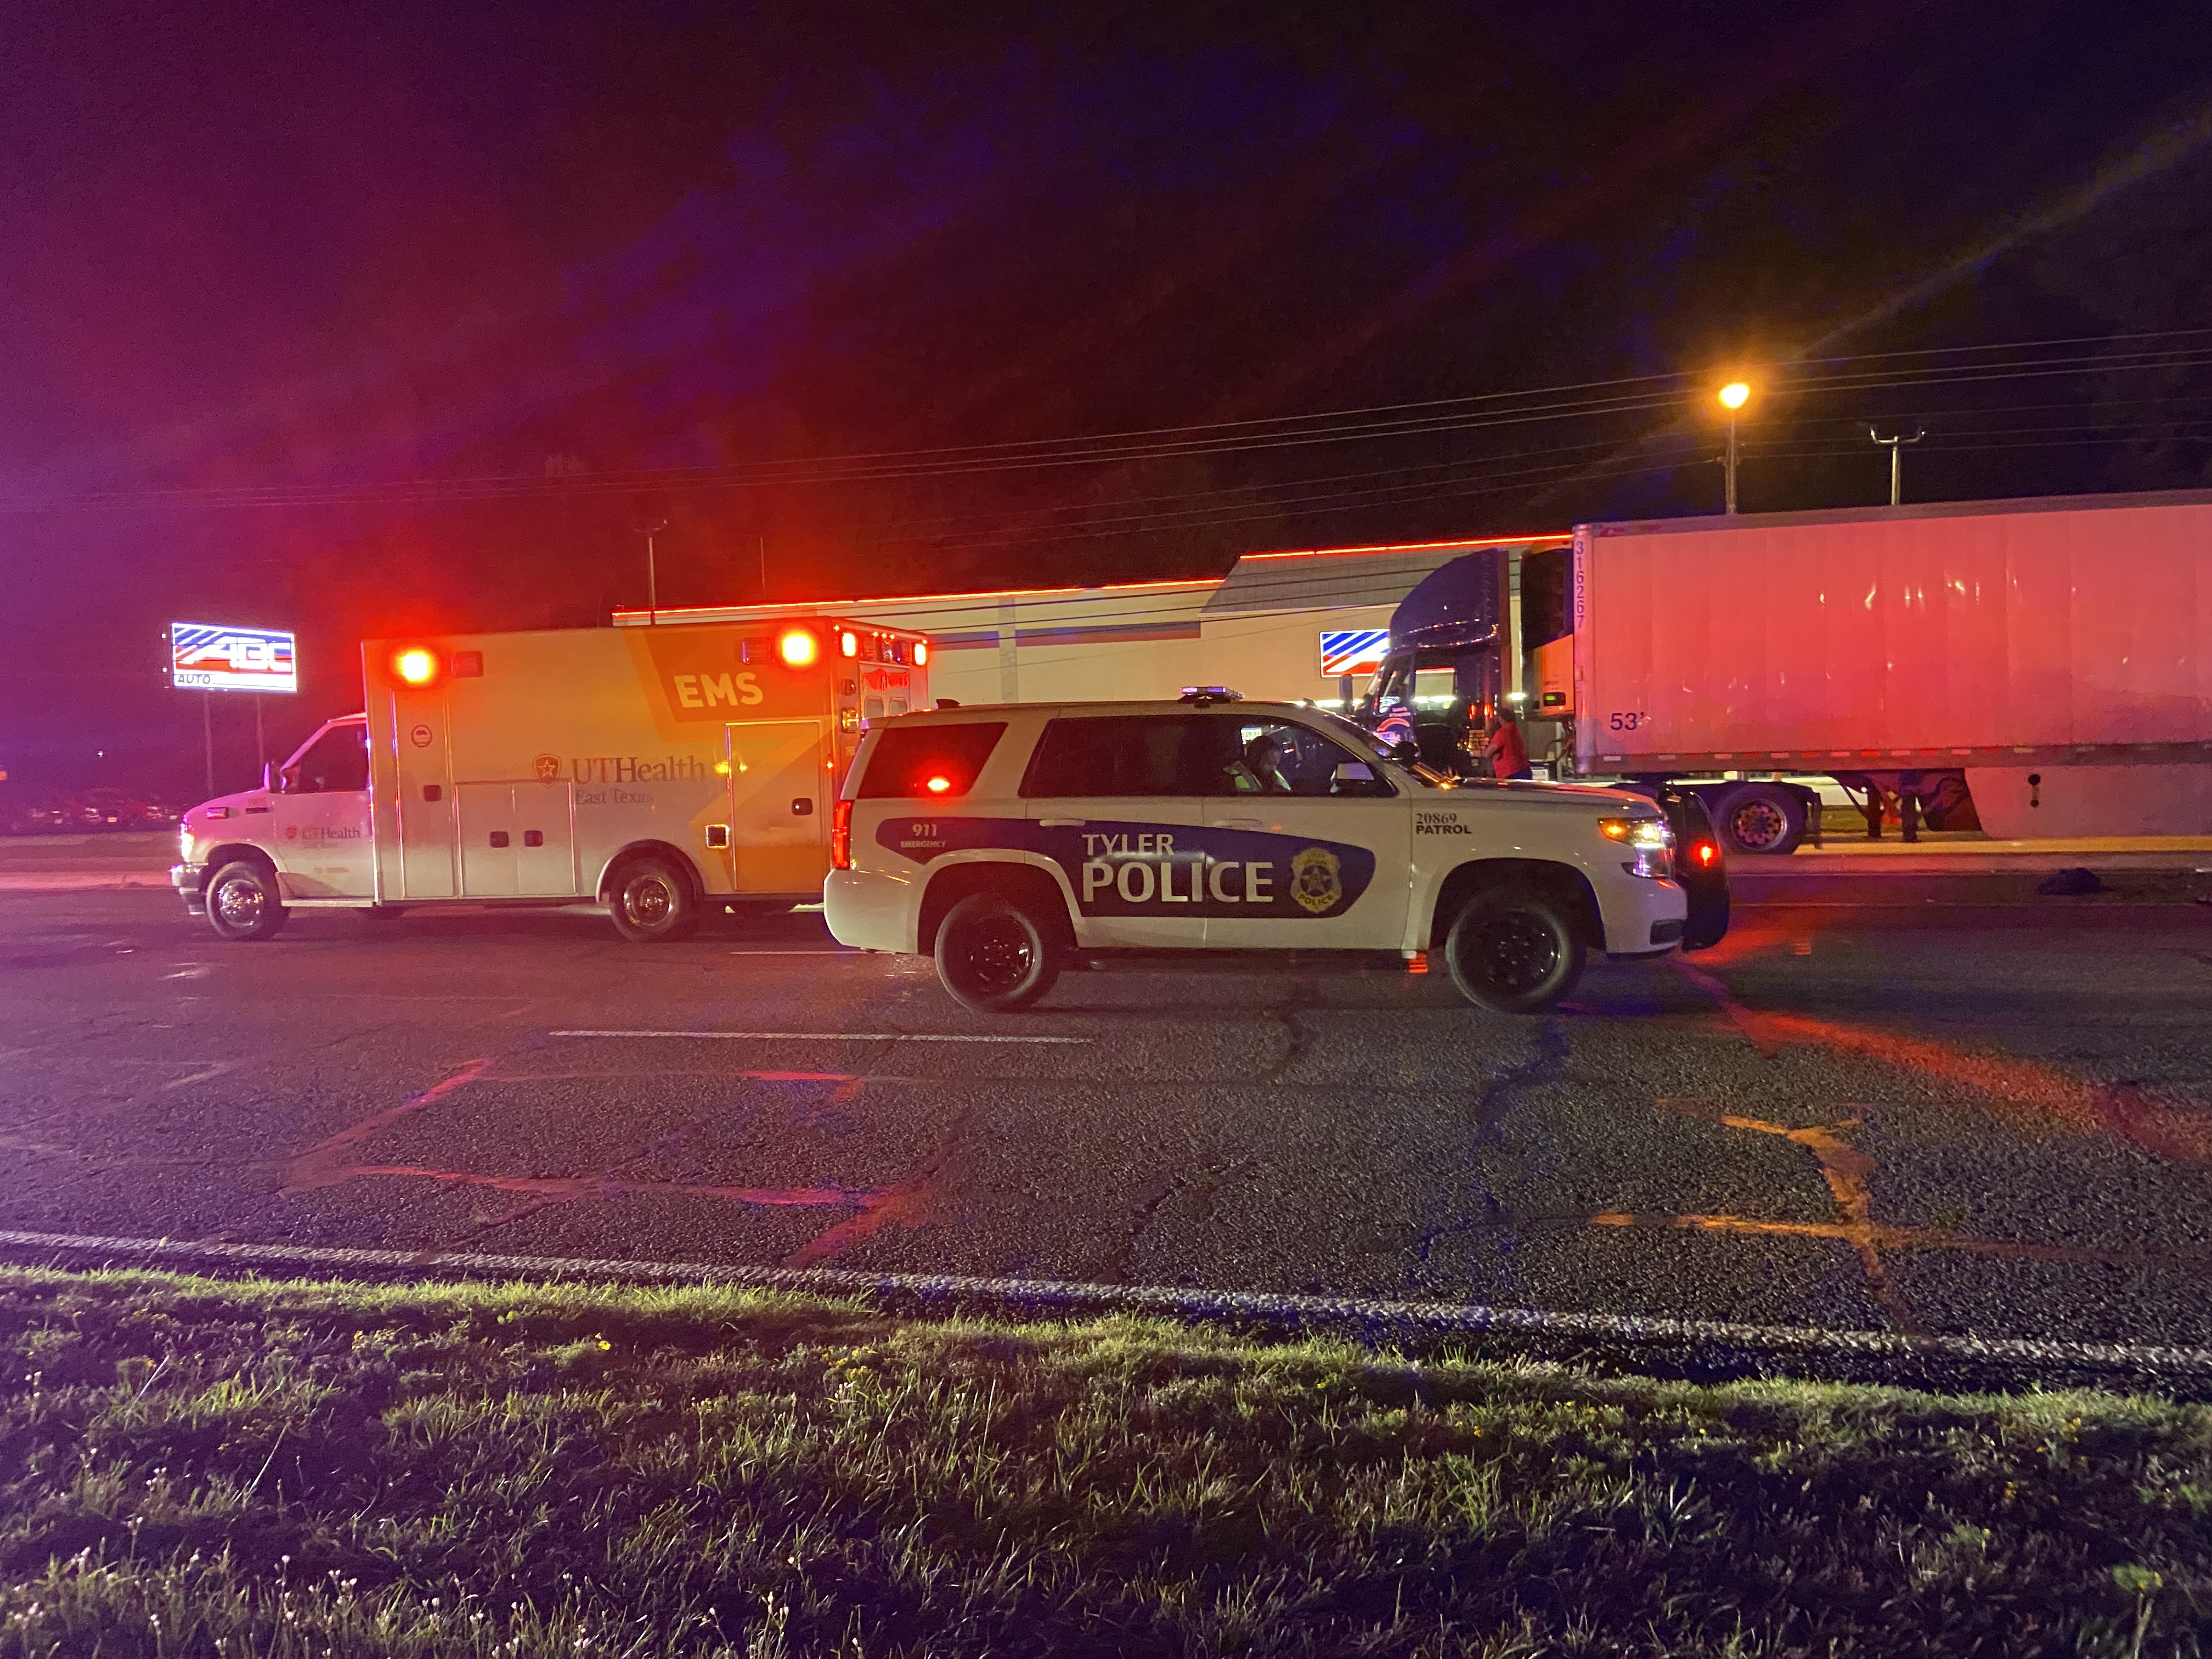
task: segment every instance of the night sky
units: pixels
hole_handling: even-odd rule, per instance
[[[1239,550],[1554,529],[1578,519],[1717,511],[1717,373],[1748,365],[1763,391],[1743,429],[1746,511],[1865,504],[1887,499],[1869,418],[1925,426],[1905,466],[1908,501],[2212,484],[2212,57],[2201,4],[2057,4],[1112,6],[311,4],[129,7],[7,0],[0,27],[0,761],[16,780],[194,793],[200,770],[198,703],[162,686],[162,627],[173,616],[297,629],[307,689],[270,715],[272,747],[359,702],[353,641],[402,628],[591,625],[645,596],[642,527],[657,522],[663,604],[1218,573]],[[251,711],[223,703],[223,787],[246,781]]]

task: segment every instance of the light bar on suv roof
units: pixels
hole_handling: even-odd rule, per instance
[[[1243,701],[1240,693],[1230,688],[1217,686],[1182,687],[1178,702],[1201,707],[1216,702],[1235,702]]]

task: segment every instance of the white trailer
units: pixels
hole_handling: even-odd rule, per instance
[[[1574,766],[1585,777],[1676,779],[1737,774],[1733,786],[1698,787],[1736,850],[1788,852],[1805,829],[1808,790],[1778,781],[1787,774],[1820,774],[1901,802],[1908,833],[1921,810],[1953,823],[1968,803],[1996,837],[2191,834],[2212,831],[2212,492],[2179,492],[1577,526],[1566,581],[1544,579],[1540,554],[1522,561],[1523,639],[1531,649],[1534,714],[1567,721]],[[1547,620],[1534,595],[1559,592]]]
[[[813,615],[762,624],[556,631],[370,641],[362,645],[365,710],[329,721],[255,789],[209,801],[185,814],[173,883],[189,908],[228,939],[267,939],[295,908],[355,908],[388,914],[420,906],[603,902],[624,936],[646,942],[684,936],[708,905],[817,900],[830,865],[830,802],[869,722],[927,707],[927,640],[915,633]]]

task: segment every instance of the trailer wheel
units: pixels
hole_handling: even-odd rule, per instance
[[[648,856],[634,860],[622,867],[611,884],[610,914],[617,930],[629,942],[646,944],[678,941],[696,933],[701,920],[700,907],[685,875],[665,859]]]
[[[214,932],[227,941],[240,942],[266,939],[278,933],[288,918],[273,870],[258,862],[242,860],[222,866],[209,881],[204,896],[206,915]]]
[[[1721,837],[1729,851],[1742,854],[1786,854],[1795,851],[1806,831],[1807,814],[1802,800],[1790,791],[1773,785],[1753,783],[1734,789],[1723,797],[1715,817]]]
[[[972,894],[954,905],[938,927],[934,957],[940,981],[957,1002],[978,1012],[1013,1012],[1027,1008],[1048,993],[1059,976],[1064,955],[1055,930],[1018,900],[988,891]]]
[[[1453,984],[1469,1001],[1496,1012],[1521,1014],[1542,1012],[1571,994],[1579,980],[1585,961],[1584,945],[1571,910],[1552,896],[1529,888],[1495,888],[1479,893],[1461,913],[1447,935],[1443,951]]]

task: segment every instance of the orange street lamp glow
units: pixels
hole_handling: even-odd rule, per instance
[[[1729,410],[1740,410],[1747,402],[1751,394],[1751,388],[1746,382],[1733,381],[1721,388],[1717,395],[1719,402]]]

